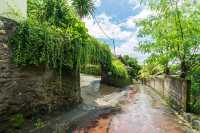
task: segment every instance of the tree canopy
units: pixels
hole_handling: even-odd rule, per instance
[[[168,74],[172,73],[179,74],[182,78],[192,80],[192,111],[199,113],[200,107],[200,99],[199,101],[200,93],[200,80],[199,82],[200,76],[200,28],[200,3],[194,0],[181,0],[183,1],[175,0],[148,0],[142,2],[146,4],[146,6],[150,8],[154,14],[151,16],[137,23],[140,28],[138,35],[141,39],[139,48],[142,52],[150,54],[150,56],[145,62],[145,64],[140,72],[142,78],[143,78],[164,73]]]
[[[198,62],[191,62],[199,52],[200,48],[199,41],[200,43],[200,38],[199,15],[200,11],[199,4],[194,4],[193,2],[185,0],[181,2],[174,0],[162,0],[160,1],[150,0],[146,3],[155,14],[148,18],[139,22],[140,30],[138,36],[144,38],[140,42],[140,50],[151,55],[150,59],[148,59],[148,62],[153,62],[164,66],[166,73],[169,73],[169,64],[174,63],[180,63],[181,67],[181,77],[185,78],[193,65],[197,65]]]

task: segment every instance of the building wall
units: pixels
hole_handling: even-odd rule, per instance
[[[27,0],[0,0],[0,16],[6,17],[12,19],[17,20],[15,21],[20,21],[26,19],[27,15]]]

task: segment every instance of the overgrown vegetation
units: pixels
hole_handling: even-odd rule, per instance
[[[95,65],[90,64],[86,65],[85,64],[82,68],[81,66],[81,73],[88,74],[89,75],[100,76],[101,74],[101,69],[100,65]]]
[[[110,73],[111,71],[112,76],[120,78],[120,77],[129,78],[128,72],[127,71],[123,63],[121,63],[121,61],[115,58],[114,57],[112,61],[112,65],[111,68],[112,66]]]
[[[120,60],[115,57],[113,57],[111,67],[107,72],[108,72],[107,76],[108,76],[107,78],[109,79],[108,84],[113,85],[119,87],[127,86],[127,85],[131,84],[132,81],[130,76],[129,75],[127,70],[125,66]]]
[[[108,48],[99,42],[95,39],[89,36],[86,29],[84,24],[76,15],[73,9],[63,0],[59,0],[37,1],[29,0],[29,8],[28,12],[29,18],[27,21],[20,24],[15,35],[11,40],[10,43],[13,47],[14,54],[13,59],[16,64],[20,65],[35,64],[35,65],[42,64],[47,64],[51,67],[61,70],[61,68],[65,68],[72,69],[78,68],[81,64],[85,64],[90,61],[91,54],[95,55],[93,60],[97,61],[102,60],[102,62],[106,63],[110,61],[111,54]]]
[[[140,45],[139,49],[145,53],[151,54],[147,60],[143,68],[140,72],[142,78],[163,73],[168,74],[174,73],[179,74],[181,78],[188,79],[192,81],[192,100],[191,107],[192,111],[196,113],[200,113],[200,87],[199,89],[200,80],[200,57],[200,25],[199,16],[200,10],[200,3],[198,2],[185,0],[181,1],[175,0],[159,0],[157,1],[153,0],[149,0],[144,2],[153,12],[152,16],[148,17],[148,18],[138,22],[140,29],[138,36],[141,38]]]
[[[112,61],[112,54],[110,49],[107,45],[100,41],[94,38],[89,35],[87,29],[84,24],[81,20],[80,17],[83,17],[88,14],[92,14],[93,8],[91,7],[87,7],[90,11],[86,12],[85,10],[80,12],[75,10],[79,6],[71,6],[77,3],[74,3],[71,5],[65,0],[28,0],[28,20],[19,24],[17,28],[16,33],[10,40],[10,44],[12,48],[13,52],[13,60],[16,64],[21,65],[47,65],[51,68],[55,69],[61,73],[63,69],[74,70],[79,71],[80,67],[84,67],[83,68],[89,64],[96,65],[102,65],[106,66],[109,70],[113,72],[115,76],[123,78],[127,78],[126,71],[125,67],[115,61]],[[77,14],[80,16],[79,18]]]
[[[140,78],[138,77],[139,73],[140,68],[141,69],[139,64],[138,63],[137,59],[132,57],[127,56],[129,55],[125,55],[122,57],[120,57],[122,62],[128,67],[127,70],[128,68],[128,73],[131,77],[131,78],[136,79]]]
[[[17,114],[12,116],[11,115],[10,122],[12,125],[12,127],[17,128],[17,129],[22,127],[24,125],[25,121],[24,116],[21,114]]]

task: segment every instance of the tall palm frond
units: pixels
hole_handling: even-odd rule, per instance
[[[92,0],[72,0],[72,4],[79,15],[81,19],[82,18],[85,17],[89,15],[93,15],[94,13],[95,6],[94,5],[94,1]]]

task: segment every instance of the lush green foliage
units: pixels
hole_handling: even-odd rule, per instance
[[[129,76],[125,66],[121,61],[117,59],[113,59],[112,61],[111,70],[110,71],[112,76],[119,78],[117,77],[121,78],[119,77],[129,78]]]
[[[190,96],[192,96],[191,101],[192,99],[191,103],[192,107],[191,105],[191,111],[196,113],[200,113],[200,66],[194,66],[190,72],[188,76],[188,79],[192,81],[191,92],[192,95]],[[200,57],[200,56],[198,57],[199,59]]]
[[[140,77],[141,79],[148,78],[161,74],[163,71],[163,69],[161,65],[153,64],[145,64],[139,72],[140,73]]]
[[[123,86],[127,85],[131,83],[131,78],[129,74],[125,65],[118,59],[114,57],[113,57],[110,65],[105,65],[107,66],[106,70],[107,68],[107,75],[109,79],[112,84],[112,85],[119,86]],[[101,75],[101,66],[99,65],[85,65],[81,68],[81,72],[86,73],[84,74],[89,74],[99,76]],[[94,61],[93,64],[96,64]],[[109,66],[111,67],[108,67]]]
[[[195,79],[199,79],[199,74],[200,60],[199,56],[200,48],[200,20],[199,22],[200,14],[200,3],[195,3],[194,1],[184,0],[181,2],[177,0],[149,0],[145,2],[154,13],[154,15],[147,18],[139,22],[140,30],[138,36],[142,38],[140,42],[140,46],[139,49],[145,53],[151,54],[150,56],[146,61],[145,65],[141,71],[141,77],[149,77],[147,76],[163,73],[170,74],[170,70],[173,70],[173,72],[179,73],[182,78],[188,79],[192,80],[192,90],[193,104],[194,110],[199,110],[199,101],[194,99],[199,99],[200,92],[198,88],[200,81]]]
[[[81,18],[82,18],[89,15],[93,15],[94,11],[94,4],[93,0],[72,0],[72,4],[75,8],[75,9],[78,13]]]
[[[103,43],[92,37],[90,37],[88,41],[88,44],[90,45],[86,45],[83,55],[83,57],[86,56],[88,57],[85,59],[89,59],[85,62],[89,62],[91,64],[98,64],[105,65],[110,68],[112,60],[112,54],[110,49],[109,46]]]
[[[138,63],[137,59],[132,57],[130,57],[127,55],[126,55],[122,57],[121,60],[128,68],[128,74],[132,77],[130,78],[137,79],[139,74],[140,66]]]
[[[118,59],[114,57],[113,57],[111,66],[108,70],[108,77],[110,81],[111,84],[116,86],[120,86],[118,87],[129,85],[131,83],[131,79],[129,75],[125,65]]]
[[[167,0],[159,1],[149,0],[150,4],[149,5],[156,15],[153,16],[138,23],[141,27],[139,37],[145,38],[140,43],[140,50],[141,50],[152,55],[152,61],[164,66],[165,67],[165,71],[167,74],[169,70],[169,63],[174,62],[180,62],[181,67],[181,75],[184,79],[187,76],[188,72],[191,68],[191,60],[194,55],[198,53],[200,37],[200,27],[195,25],[199,25],[199,21],[197,20],[199,17],[199,7],[195,5],[191,2],[185,1],[180,5],[177,0]]]
[[[92,75],[99,76],[101,75],[101,69],[100,65],[83,65],[85,66],[81,67],[81,73]]]
[[[29,0],[29,19],[25,22],[20,24],[17,29],[15,36],[11,39],[10,43],[13,47],[14,56],[14,62],[19,65],[36,64],[34,65],[43,64],[47,64],[51,67],[61,70],[60,68],[66,68],[73,69],[77,68],[81,65],[89,63],[102,63],[108,65],[108,68],[111,63],[111,52],[108,46],[107,46],[94,38],[89,36],[85,27],[84,23],[77,17],[72,8],[63,0],[49,0],[37,1]]]
[[[10,39],[10,44],[12,48],[13,52],[13,60],[16,64],[21,65],[46,65],[57,70],[61,73],[63,69],[74,70],[79,70],[81,66],[83,68],[88,66],[88,64],[104,66],[112,73],[112,77],[121,80],[125,80],[129,78],[125,66],[119,61],[115,59],[113,61],[111,51],[108,45],[105,44],[90,36],[84,24],[81,20],[77,15],[73,7],[68,4],[66,0],[28,0],[28,19],[26,22],[22,22],[17,28],[16,34]],[[89,70],[85,71],[94,73],[95,69],[99,69],[100,67],[93,67]],[[88,13],[84,10],[80,16],[85,15]],[[79,2],[74,0],[73,2]],[[75,3],[71,4],[74,5]]]

